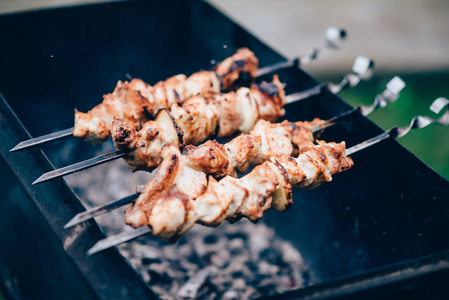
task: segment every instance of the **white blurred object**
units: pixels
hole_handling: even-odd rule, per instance
[[[328,46],[332,48],[340,48],[345,41],[347,36],[346,30],[338,27],[332,26],[333,27],[328,27],[326,31],[325,36]]]

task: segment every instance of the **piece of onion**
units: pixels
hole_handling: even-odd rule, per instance
[[[177,147],[181,149],[183,145],[183,134],[181,129],[177,125],[173,118],[166,109],[161,109],[157,114],[155,121],[161,126],[164,131],[165,137],[166,142],[172,144]]]

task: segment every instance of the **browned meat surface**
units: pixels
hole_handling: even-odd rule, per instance
[[[285,111],[284,107],[286,103],[285,93],[284,88],[284,84],[281,83],[277,75],[275,75],[272,82],[270,83],[263,82],[258,85],[254,85],[251,89],[251,95],[258,105],[259,109],[259,118],[270,121],[274,122],[280,117],[285,116]]]
[[[126,217],[125,222],[133,226],[148,222],[148,217],[153,207],[154,201],[161,197],[165,193],[172,189],[182,171],[181,159],[179,149],[170,145],[166,145],[161,149],[163,156],[163,162],[157,170],[152,180],[149,181],[145,186],[143,192],[140,196],[126,211]]]
[[[222,177],[226,175],[236,176],[237,172],[245,172],[250,165],[257,165],[262,163],[270,157],[278,157],[284,155],[292,155],[295,151],[295,147],[304,141],[313,141],[314,139],[311,129],[302,122],[295,123],[286,121],[276,124],[263,120],[259,120],[253,129],[249,134],[243,134],[235,138],[223,146],[215,141],[209,141],[197,147],[191,146],[187,147],[188,164],[194,168],[217,177]]]
[[[185,93],[183,101],[180,101],[181,103],[191,97],[198,95],[202,95],[206,97],[210,97],[221,92],[220,85],[220,81],[216,73],[212,71],[201,71],[191,75],[186,81],[185,86],[186,93]]]
[[[157,122],[153,121],[147,122],[141,130],[137,131],[121,119],[115,119],[112,124],[112,134],[115,147],[120,151],[127,152],[127,156],[124,158],[130,167],[132,171],[141,170],[145,170],[150,171],[157,167],[162,162],[163,156],[163,148],[166,144],[170,144],[171,140],[162,127]]]
[[[134,227],[138,226],[144,222],[148,222],[148,216],[151,216],[151,212],[157,200],[164,194],[170,191],[175,192],[181,195],[189,195],[182,198],[190,199],[195,198],[206,190],[207,186],[207,182],[206,175],[202,172],[196,171],[185,164],[185,156],[181,155],[178,148],[170,144],[162,147],[161,152],[162,162],[157,169],[153,178],[144,187],[143,191],[136,201],[127,209],[125,222]],[[172,209],[173,207],[169,205],[168,208]],[[158,216],[154,217],[159,220]],[[163,227],[160,223],[159,226]]]
[[[233,134],[239,130],[239,128],[243,121],[243,116],[242,111],[239,104],[240,98],[238,94],[232,92],[227,94],[218,95],[214,98],[220,118],[219,120],[218,135],[220,137],[224,137],[229,136]]]
[[[142,95],[146,94],[151,87],[147,86],[141,79],[133,79],[130,83],[119,81],[113,93],[109,94],[103,96],[103,102],[95,107],[87,113],[75,112],[75,123],[73,135],[77,137],[83,138],[95,144],[103,142],[110,136],[110,126],[114,117],[120,118],[124,120],[131,126],[135,128],[140,128],[141,124],[147,121],[148,119],[144,112],[147,99]]]
[[[207,100],[202,96],[195,96],[186,101],[182,106],[176,104],[171,107],[171,114],[178,125],[182,130],[184,135],[184,144],[197,144],[205,140],[216,131],[219,116],[215,105],[207,103]]]
[[[353,164],[352,160],[345,155],[345,143],[329,143],[319,142],[317,146],[310,142],[304,142],[299,145],[300,153],[297,159],[287,155],[282,155],[277,158],[271,158],[240,179],[227,176],[218,182],[211,177],[206,190],[197,197],[193,197],[188,194],[184,194],[179,190],[170,189],[169,193],[150,192],[151,184],[147,184],[144,194],[158,194],[158,199],[139,197],[140,205],[144,207],[151,207],[151,210],[138,210],[136,203],[132,207],[136,222],[127,222],[134,227],[149,225],[157,230],[153,232],[163,238],[171,241],[175,241],[190,229],[197,222],[211,226],[216,226],[226,219],[234,221],[244,216],[252,221],[257,221],[269,207],[281,210],[286,209],[291,203],[291,185],[303,188],[311,188],[332,180],[332,175],[351,168]],[[191,180],[191,184],[204,188],[204,181]],[[128,209],[127,214],[127,221],[130,213]],[[167,171],[157,170],[163,174]],[[146,218],[140,215],[146,214]]]
[[[226,80],[224,90],[228,90],[232,85],[233,81],[237,80],[241,74],[248,74],[254,78],[258,65],[257,59],[252,52],[247,49],[240,49],[234,56],[230,57],[217,66],[218,74],[214,71],[202,71],[195,73],[188,77],[181,74],[157,83],[152,87],[139,79],[134,79],[129,82],[119,81],[113,93],[103,96],[103,102],[86,113],[76,113],[73,135],[87,140],[97,144],[105,141],[110,136],[110,127],[114,117],[125,120],[128,124],[139,130],[144,122],[148,121],[148,116],[155,116],[158,111],[163,108],[169,109],[173,104],[182,103],[191,97],[198,95],[202,95],[210,98],[221,91],[221,80]]]
[[[90,142],[94,144],[94,145],[99,144],[105,141],[109,138],[110,134],[110,129],[106,122],[103,120],[90,114],[80,112],[75,109],[75,123],[73,131],[73,135],[76,137],[84,138],[85,140]]]
[[[255,78],[258,67],[258,60],[255,56],[254,53],[247,48],[241,48],[232,56],[226,59],[216,66],[215,71],[221,78],[222,84],[222,90],[226,91],[232,88],[237,79],[244,77],[251,78]]]
[[[294,149],[292,143],[296,144],[303,140],[313,140],[313,136],[307,123],[292,123],[285,121],[280,124],[272,124],[266,121],[260,120],[256,123],[259,115],[258,106],[251,96],[253,92],[246,88],[240,88],[236,93],[232,92],[227,94],[217,95],[211,102],[203,96],[196,96],[192,97],[181,105],[175,104],[171,106],[171,115],[176,124],[176,128],[182,132],[185,145],[197,145],[213,135],[220,137],[230,136],[238,131],[248,132],[252,129],[250,136],[245,135],[237,138],[229,143],[221,152],[221,157],[228,157],[228,164],[221,166],[222,170],[215,169],[221,164],[216,160],[205,160],[201,162],[193,162],[200,160],[200,155],[192,155],[192,165],[199,167],[203,164],[200,170],[211,169],[217,171],[210,173],[216,176],[223,176],[227,174],[235,174],[236,169],[242,172],[247,169],[250,164],[259,164],[268,157],[281,154],[292,154]],[[115,124],[112,136],[118,150],[129,153],[126,159],[130,165],[132,170],[151,170],[161,161],[159,148],[164,144],[158,144],[166,138],[162,136],[168,133],[159,131],[156,125],[152,120],[145,124],[138,134],[129,134],[132,126],[122,121]],[[122,137],[126,136],[126,143],[121,143]],[[196,148],[189,147],[191,153]],[[204,149],[204,145],[198,151]],[[154,147],[149,145],[156,144]],[[145,159],[149,160],[148,164]]]

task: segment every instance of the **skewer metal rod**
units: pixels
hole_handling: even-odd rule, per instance
[[[440,118],[436,119],[431,118],[427,116],[415,116],[411,121],[409,125],[404,127],[394,127],[387,131],[375,137],[368,140],[357,145],[347,149],[345,153],[349,156],[350,155],[373,145],[390,137],[395,138],[399,138],[403,137],[409,133],[413,129],[421,129],[426,127],[432,124],[438,124],[444,126],[449,126],[449,108]],[[449,100],[443,97],[439,97],[432,104],[430,108],[434,113],[440,113],[445,107],[449,106]]]
[[[369,147],[374,145],[390,137],[390,133],[389,132],[385,132],[381,134],[368,140],[354,146],[350,148],[346,149],[345,154],[348,156],[352,155],[352,154]]]
[[[117,208],[128,204],[133,202],[140,195],[137,193],[132,195],[125,197],[117,201],[114,201],[101,206],[95,207],[84,212],[78,214],[67,223],[63,228],[66,229],[95,217],[106,213]]]
[[[67,137],[72,135],[73,128],[74,127],[55,132],[21,142],[9,151],[12,152],[25,149],[31,147],[32,147],[51,141],[53,141]]]
[[[58,169],[45,173],[32,183],[33,185],[47,181],[55,178],[60,177],[80,171],[98,165],[120,158],[126,155],[126,153],[115,151],[99,156],[77,163]]]
[[[88,250],[87,254],[92,255],[96,253],[118,245],[131,240],[152,232],[152,229],[148,226],[144,226],[133,230],[123,232],[116,235],[111,236],[97,242],[93,247]]]

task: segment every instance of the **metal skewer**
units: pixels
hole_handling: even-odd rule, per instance
[[[332,126],[341,120],[353,114],[358,111],[365,111],[365,116],[377,109],[381,107],[385,107],[388,103],[392,102],[397,99],[400,91],[405,87],[405,83],[400,78],[396,76],[387,84],[387,89],[382,93],[376,96],[372,106],[359,106],[347,112],[323,122],[324,125],[318,125],[311,128],[314,133],[322,131],[326,127]],[[104,205],[95,207],[84,212],[79,213],[67,223],[64,227],[66,229],[78,224],[106,213],[110,211],[133,202],[139,195],[139,192],[126,197],[106,204]],[[385,105],[378,105],[380,96],[385,95],[382,101],[384,101]],[[396,84],[391,85],[392,82]]]
[[[33,185],[51,180],[60,177],[78,172],[92,167],[106,163],[110,161],[118,159],[123,157],[127,154],[124,152],[114,151],[89,159],[64,167],[45,173],[35,180],[32,184]]]
[[[321,93],[323,89],[328,89],[331,93],[336,94],[342,91],[347,89],[356,87],[362,80],[368,80],[372,77],[374,70],[374,62],[372,59],[362,56],[358,56],[355,60],[352,69],[352,73],[346,74],[341,82],[337,84],[330,82],[325,82],[318,85],[310,89],[303,91],[299,92],[286,96],[286,100],[287,104],[302,100]]]
[[[382,108],[395,101],[399,97],[399,93],[405,88],[406,84],[399,76],[395,76],[388,82],[385,90],[380,94],[376,96],[373,104],[369,106],[360,105],[347,112],[341,114],[321,123],[316,125],[312,127],[312,131],[315,133],[334,125],[339,121],[353,114],[358,110],[363,116],[367,116],[376,110]]]
[[[399,138],[404,136],[409,133],[413,129],[418,129],[426,127],[433,123],[445,126],[449,126],[449,110],[447,110],[441,118],[435,119],[425,116],[417,116],[413,118],[409,126],[403,127],[394,127],[387,131],[379,135],[345,150],[345,154],[349,156],[355,153],[378,143],[389,138]],[[136,229],[111,236],[97,242],[92,248],[88,250],[87,254],[91,255],[110,248],[152,232],[151,226],[144,226]],[[449,105],[449,100],[445,98],[439,98],[434,101],[431,107],[434,112],[438,113],[445,107]]]
[[[351,73],[344,76],[342,82],[338,84],[328,83],[320,84],[313,88],[305,91],[296,93],[286,96],[287,104],[304,100],[320,93],[324,88],[331,87],[332,92],[339,92],[344,89],[356,87],[355,86],[359,83],[361,78],[370,78],[372,74],[372,69],[373,65],[371,60],[367,58],[363,58],[357,57],[353,66],[353,71],[356,70],[361,73],[355,74]],[[45,173],[33,182],[33,185],[51,180],[60,177],[78,172],[125,156],[127,154],[119,151],[118,151],[115,151],[99,156],[77,163]],[[359,67],[360,63],[366,64],[366,70]],[[353,78],[350,80],[347,78]]]
[[[295,66],[299,67],[309,63],[319,57],[323,57],[326,52],[326,49],[331,48],[340,48],[347,35],[345,30],[337,27],[329,27],[326,32],[326,40],[327,44],[320,49],[316,49],[310,55],[279,63],[259,69],[256,74],[256,78],[260,77],[267,74],[284,69]],[[67,129],[34,138],[21,142],[9,151],[11,152],[18,151],[37,146],[41,144],[61,139],[72,135],[73,127]],[[126,76],[130,81],[133,78],[127,73]]]
[[[21,150],[39,145],[45,143],[58,140],[72,135],[73,129],[73,127],[66,129],[48,134],[21,142],[9,151],[12,152],[20,150]]]
[[[152,232],[152,229],[148,226],[144,226],[136,229],[127,231],[111,236],[100,241],[95,244],[92,248],[88,250],[87,255],[91,255],[109,248],[116,246],[134,239]]]
[[[260,77],[266,75],[270,73],[291,67],[299,67],[304,66],[317,59],[322,58],[327,55],[330,49],[339,49],[343,44],[347,36],[346,30],[336,27],[328,27],[325,34],[325,43],[322,47],[313,49],[311,53],[305,56],[288,60],[289,61],[282,62],[269,66],[258,69],[256,73],[256,77]]]
[[[125,197],[115,201],[113,201],[104,205],[95,207],[84,212],[78,214],[67,223],[63,228],[66,229],[88,220],[106,213],[110,211],[120,207],[132,203],[140,194],[136,192],[135,194]]]

